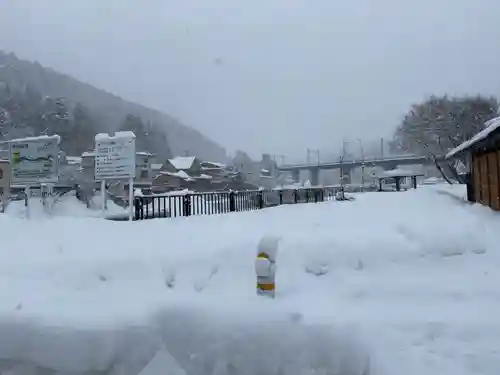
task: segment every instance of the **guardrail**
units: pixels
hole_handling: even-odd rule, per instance
[[[287,204],[310,203],[317,203],[333,198],[340,189],[333,187],[321,188],[294,189],[280,190],[238,191],[199,193],[189,193],[181,195],[152,195],[138,196],[134,198],[134,219],[138,220],[198,215],[209,215],[256,210]]]

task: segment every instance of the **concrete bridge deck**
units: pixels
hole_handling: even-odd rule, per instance
[[[306,170],[310,172],[311,176],[311,183],[317,184],[319,180],[319,170],[331,170],[340,169],[343,176],[350,176],[351,171],[362,166],[371,167],[380,167],[386,170],[396,169],[398,166],[411,165],[430,165],[434,163],[434,159],[429,156],[403,155],[398,156],[393,156],[385,158],[377,157],[371,158],[344,160],[333,161],[314,164],[295,164],[278,166],[277,169],[282,172],[290,172],[296,182],[299,180],[300,171]],[[444,160],[444,156],[438,156],[436,160],[440,161]]]
[[[291,164],[278,166],[278,170],[283,171],[303,170],[316,169],[335,169],[343,167],[354,168],[364,165],[376,166],[393,165],[429,164],[434,162],[429,156],[413,156],[394,156],[386,158],[374,157],[376,158],[370,158],[332,161],[319,163]],[[444,157],[440,156],[439,155],[438,160],[444,160]]]

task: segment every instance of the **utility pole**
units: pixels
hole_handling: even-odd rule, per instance
[[[345,157],[345,143],[346,143],[344,139],[342,139],[341,148],[340,167],[340,186],[341,184],[340,192],[340,196],[343,201],[344,198],[344,175],[343,164]]]
[[[362,161],[361,168],[361,190],[364,191],[364,185],[365,163],[364,150],[362,141],[359,137],[358,140],[360,147]]]

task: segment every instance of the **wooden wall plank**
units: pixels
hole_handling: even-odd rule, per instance
[[[482,201],[482,196],[480,180],[480,161],[478,156],[473,154],[472,158],[473,162],[472,163],[472,167],[474,190],[474,201],[478,203]]]
[[[483,205],[484,204],[490,206],[490,199],[488,181],[488,170],[487,155],[481,155],[480,158],[480,172],[481,170],[480,176],[481,192],[482,190],[481,196]]]
[[[500,149],[499,151],[495,151],[497,164],[496,166],[498,178],[498,185],[497,194],[500,200]],[[500,202],[499,203],[499,211],[500,209]]]
[[[497,156],[497,152],[491,152],[487,154],[488,172],[488,180],[490,199],[490,206],[495,210],[500,210],[500,198],[498,194],[499,188],[498,163]]]

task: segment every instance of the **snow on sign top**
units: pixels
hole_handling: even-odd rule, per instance
[[[130,139],[134,139],[136,138],[135,134],[131,131],[119,131],[112,135],[105,133],[99,133],[95,135],[95,141],[103,140],[108,139],[125,138]]]
[[[452,157],[468,149],[478,142],[488,137],[489,135],[500,127],[500,117],[497,117],[490,120],[485,123],[485,129],[478,133],[473,137],[467,141],[464,142],[447,153],[445,158],[447,159]]]

